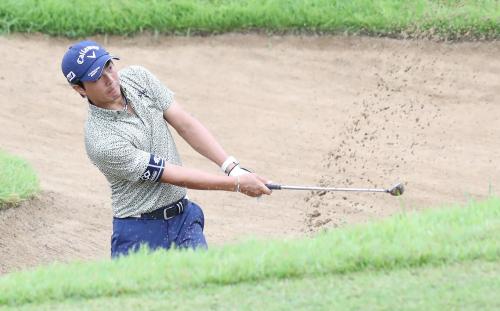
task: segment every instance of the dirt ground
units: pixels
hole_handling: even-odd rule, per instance
[[[288,238],[313,234],[319,230],[378,219],[400,211],[463,202],[497,192],[500,185],[500,132],[498,126],[500,122],[500,43],[442,43],[369,38],[329,37],[273,37],[254,35],[226,35],[206,38],[96,38],[121,59],[119,67],[135,64],[146,66],[175,92],[177,100],[212,131],[229,153],[237,157],[245,166],[278,183],[348,187],[389,187],[396,182],[404,182],[407,190],[403,197],[369,193],[322,193],[275,191],[270,197],[251,199],[235,193],[190,191],[189,196],[205,208],[207,240],[213,246],[250,238]],[[68,87],[60,71],[60,60],[71,41],[44,37],[0,36],[0,148],[28,159],[39,174],[43,191],[38,198],[19,207],[0,211],[0,274],[55,261],[90,260],[109,257],[111,227],[110,192],[105,179],[86,157],[83,142],[83,126],[87,112],[86,102]],[[216,166],[198,155],[178,138],[178,146],[185,165],[219,174]]]

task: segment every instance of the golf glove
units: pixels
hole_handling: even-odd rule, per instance
[[[236,160],[233,156],[229,156],[224,162],[221,166],[221,170],[226,174],[229,176],[240,176],[246,174],[251,173],[250,171],[240,166],[238,160]]]
[[[240,176],[246,174],[251,173],[250,171],[244,168],[240,167],[240,165],[238,164],[229,172],[229,176]]]

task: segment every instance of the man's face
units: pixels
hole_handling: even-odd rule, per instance
[[[115,68],[114,64],[110,59],[107,63],[104,69],[100,78],[95,81],[91,81],[83,82],[84,88],[77,86],[74,87],[80,94],[86,96],[93,103],[99,106],[104,106],[108,104],[112,103],[121,97],[120,83],[117,70]]]

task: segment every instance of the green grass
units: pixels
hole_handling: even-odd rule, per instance
[[[361,0],[165,0],[113,0],[105,1],[95,0],[77,1],[55,0],[1,0],[0,5],[0,32],[42,33],[59,36],[80,37],[98,34],[123,35],[131,35],[145,32],[157,34],[207,34],[256,30],[274,33],[340,33],[365,34],[404,37],[427,37],[445,39],[498,38],[500,33],[500,3],[495,0]]]
[[[474,261],[446,266],[416,268],[390,271],[368,271],[349,274],[286,279],[270,279],[259,282],[251,282],[220,286],[216,285],[190,288],[179,288],[168,291],[144,292],[134,295],[125,295],[92,299],[84,301],[71,299],[59,302],[52,302],[41,304],[31,304],[15,308],[20,311],[37,310],[37,311],[98,310],[267,310],[394,310],[500,310],[500,301],[497,296],[500,291],[500,262]]]
[[[39,189],[39,182],[36,173],[28,163],[24,160],[12,155],[10,155],[1,150],[0,151],[0,209],[3,207],[17,204],[21,201],[32,197],[38,193]]]
[[[246,297],[245,283],[254,284],[265,282],[297,282],[297,288],[308,288],[307,282],[336,282],[337,278],[353,278],[353,290],[360,292],[373,290],[363,283],[356,284],[357,275],[374,274],[374,279],[387,273],[395,275],[390,286],[397,287],[398,273],[405,274],[419,273],[419,268],[440,269],[445,273],[453,265],[459,265],[471,262],[483,262],[477,268],[498,270],[500,251],[498,236],[500,229],[500,199],[492,198],[482,203],[470,203],[470,206],[429,210],[416,214],[411,213],[401,214],[377,223],[356,226],[330,231],[308,239],[282,241],[249,241],[241,244],[212,249],[208,251],[160,251],[151,253],[144,250],[138,254],[113,261],[107,260],[86,263],[56,264],[31,271],[16,272],[0,278],[0,304],[15,306],[30,303],[34,306],[48,303],[75,304],[91,303],[100,299],[126,307],[125,301],[130,300],[139,302],[145,294],[161,297],[166,293],[193,292],[200,291],[209,298],[211,291],[223,290],[230,285],[243,288],[234,298],[235,302],[258,298]],[[194,305],[198,300],[192,299],[184,302],[187,308]],[[307,302],[308,296],[301,291],[294,293]],[[425,275],[420,286],[422,290],[427,286]],[[282,309],[287,309],[288,300],[280,302]],[[370,300],[382,295],[375,290]]]

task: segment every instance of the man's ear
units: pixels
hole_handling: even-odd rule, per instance
[[[77,92],[84,98],[86,97],[86,92],[84,88],[83,88],[79,85],[74,84],[73,83],[72,88]]]

